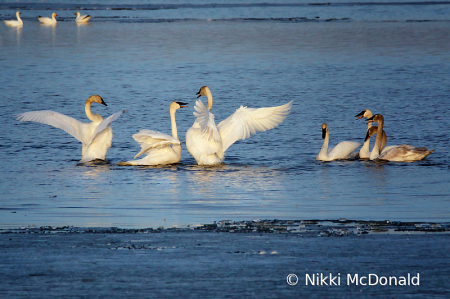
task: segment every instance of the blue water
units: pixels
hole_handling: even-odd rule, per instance
[[[215,1],[216,6],[202,0],[180,1],[161,4],[156,1],[116,1],[52,1],[6,1],[0,5],[0,19],[11,19],[19,8],[24,21],[23,29],[0,26],[1,107],[0,156],[2,171],[0,178],[0,228],[34,225],[58,225],[134,227],[183,226],[228,219],[333,219],[340,218],[370,220],[450,221],[449,133],[450,121],[446,114],[450,107],[450,3],[398,1],[395,5],[365,2],[361,4],[330,1],[331,5],[308,5],[319,1],[271,1],[269,5],[256,1],[230,5],[227,1]],[[131,135],[144,128],[170,133],[168,106],[173,99],[188,102],[190,107],[176,112],[180,141],[185,142],[185,133],[195,120],[192,114],[197,92],[202,85],[210,86],[215,100],[213,110],[218,123],[242,105],[250,107],[276,106],[294,100],[293,111],[279,127],[236,143],[227,150],[225,162],[217,167],[199,167],[183,145],[181,164],[165,167],[123,167],[116,164],[130,159],[140,150]],[[364,141],[366,123],[353,117],[365,108],[384,115],[388,144],[409,144],[437,150],[423,161],[411,163],[380,163],[364,161],[316,162],[315,158],[322,146],[321,123],[328,122],[330,129],[330,146],[344,140]],[[123,109],[127,112],[112,125],[114,136],[107,163],[83,165],[77,162],[81,157],[81,144],[63,131],[43,124],[17,122],[13,116],[21,112],[51,109],[87,122],[83,104],[92,93],[101,95],[109,107],[94,106],[93,111],[105,117]],[[73,13],[81,8],[93,17],[89,26],[75,26]],[[53,10],[59,14],[57,27],[39,26],[37,15],[50,16]]]

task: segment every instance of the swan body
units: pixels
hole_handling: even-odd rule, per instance
[[[90,15],[81,15],[80,12],[75,12],[77,13],[73,14],[77,16],[76,20],[75,18],[76,23],[88,23],[91,17]]]
[[[225,151],[235,142],[240,139],[244,140],[254,134],[275,128],[287,117],[292,107],[292,101],[286,104],[277,107],[255,108],[248,108],[242,106],[226,119],[221,122],[216,126],[214,116],[211,112],[213,101],[212,95],[210,90],[207,86],[203,86],[197,94],[197,98],[203,95],[207,97],[207,106],[205,107],[201,100],[197,100],[194,114],[197,118],[192,126],[186,133],[186,146],[189,152],[195,159],[199,165],[216,165],[221,163],[225,157]]]
[[[178,138],[178,135],[175,118],[175,113],[177,109],[186,107],[187,103],[185,103],[175,101],[171,103],[169,111],[170,111],[172,130],[172,136],[155,131],[145,129],[132,136],[141,146],[141,150],[134,158],[140,157],[143,153],[147,155],[143,158],[138,160],[133,160],[125,162],[120,162],[117,164],[126,166],[133,165],[164,165],[178,163],[181,159],[181,144]]]
[[[362,143],[350,141],[343,141],[337,144],[334,148],[330,149],[328,148],[329,140],[329,131],[327,123],[322,123],[322,137],[324,140],[321,150],[315,160],[324,161],[330,161],[342,159],[352,159],[357,157],[357,153],[353,153]]]
[[[86,101],[85,108],[86,115],[93,122],[89,123],[85,123],[60,113],[48,110],[27,112],[17,115],[17,119],[21,121],[32,121],[47,124],[63,130],[71,135],[82,143],[82,155],[81,162],[84,163],[98,159],[105,160],[106,154],[112,143],[112,135],[111,123],[119,118],[124,111],[118,112],[104,119],[100,115],[91,113],[91,105],[93,102],[102,104],[107,106],[101,97],[97,95],[93,95]]]
[[[51,18],[47,17],[43,17],[39,16],[38,19],[42,24],[56,24],[57,22],[56,18],[54,17],[59,16],[55,13],[52,13],[52,17]]]
[[[368,119],[371,121],[378,123],[377,135],[374,148],[369,159],[373,160],[377,159],[390,161],[403,162],[407,162],[418,161],[423,159],[432,153],[435,150],[429,150],[425,147],[416,147],[409,145],[404,144],[396,146],[392,146],[388,148],[385,148],[380,154],[380,150],[382,137],[381,131],[382,132],[384,124],[384,118],[381,114],[377,114]]]
[[[21,14],[18,10],[16,13],[17,20],[4,20],[4,24],[5,22],[6,26],[15,27],[23,26],[23,22],[21,18],[20,19],[20,14]]]

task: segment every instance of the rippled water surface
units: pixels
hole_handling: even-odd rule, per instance
[[[148,227],[197,224],[226,219],[336,219],[448,221],[450,217],[449,132],[450,84],[450,3],[437,4],[417,2],[392,5],[364,2],[359,4],[330,1],[331,5],[316,5],[319,1],[274,1],[267,4],[251,0],[245,5],[230,5],[225,1],[174,1],[162,5],[154,1],[97,1],[49,3],[34,1],[6,1],[0,5],[0,19],[11,19],[19,8],[25,21],[22,29],[0,26],[1,106],[0,156],[2,167],[0,178],[0,228],[27,225],[54,225]],[[252,107],[276,106],[294,100],[293,112],[278,128],[237,142],[227,150],[225,162],[217,167],[198,167],[184,146],[185,132],[195,120],[192,114],[197,92],[203,84],[210,87],[214,97],[213,112],[218,123],[242,105]],[[316,162],[315,158],[322,146],[321,123],[329,123],[331,146],[343,140],[364,141],[366,123],[353,117],[365,108],[384,114],[388,144],[409,144],[437,150],[423,161],[411,163],[380,163],[365,161]],[[123,109],[127,112],[112,125],[114,136],[107,163],[80,165],[81,144],[63,131],[43,124],[17,122],[13,116],[21,112],[51,109],[87,122],[83,104],[91,94],[101,94],[108,106],[93,106],[93,111],[105,117]],[[140,150],[131,135],[145,128],[170,133],[168,106],[173,99],[188,102],[189,108],[177,111],[177,124],[183,148],[181,164],[165,167],[118,167],[118,162],[130,159]],[[82,7],[84,13],[94,15],[89,26],[75,26],[73,13]],[[53,10],[59,14],[59,23],[54,27],[39,25],[37,15],[50,15]]]

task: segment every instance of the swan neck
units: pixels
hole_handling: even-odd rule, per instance
[[[172,136],[176,139],[178,139],[178,135],[176,123],[175,116],[176,109],[170,109],[171,126],[172,128]]]
[[[100,115],[96,114],[93,114],[91,111],[91,107],[92,101],[88,99],[86,102],[85,107],[85,112],[88,118],[93,122],[99,122],[103,120],[103,119]]]
[[[326,133],[321,150],[319,154],[320,155],[328,155],[329,136],[329,132],[327,129]]]
[[[371,156],[371,160],[373,156],[378,157],[381,151],[381,148],[383,136],[383,121],[379,120],[381,121],[378,121],[378,128],[376,136],[375,144],[373,149],[373,153]]]
[[[207,107],[210,111],[212,109],[213,101],[213,99],[211,91],[208,88],[206,91],[207,103]]]

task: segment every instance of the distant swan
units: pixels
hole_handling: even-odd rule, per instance
[[[52,13],[52,17],[51,18],[47,17],[43,17],[39,16],[38,19],[42,24],[56,24],[57,22],[58,21],[54,18],[59,15],[55,14],[57,13]]]
[[[282,106],[262,108],[248,108],[242,106],[226,119],[221,122],[217,127],[214,120],[214,116],[210,111],[213,104],[213,100],[211,92],[207,86],[203,86],[197,94],[197,98],[203,95],[207,97],[207,106],[205,107],[201,100],[197,100],[194,114],[197,118],[192,127],[186,133],[186,146],[189,152],[195,159],[199,165],[216,165],[221,163],[224,159],[226,150],[235,142],[240,139],[245,139],[258,132],[263,132],[277,127],[288,115],[292,106],[292,101]]]
[[[369,159],[370,157],[370,135],[369,138],[366,138],[364,143],[359,152],[359,158],[362,159]],[[360,113],[354,116],[357,117],[357,120],[362,118],[364,117],[368,119],[369,118],[373,116],[372,112],[368,109],[365,109]],[[387,137],[384,131],[383,132],[383,140],[381,149],[383,149],[385,145],[386,145]],[[368,121],[368,125],[367,130],[368,130],[372,127],[372,123]]]
[[[21,14],[18,10],[16,13],[17,20],[4,20],[6,26],[17,27],[22,26],[23,24],[23,22],[21,18],[20,19],[20,14]]]
[[[382,135],[381,133],[383,129],[384,123],[384,118],[381,114],[377,114],[368,119],[371,121],[378,123],[377,137],[376,138],[375,145],[370,158],[372,160],[378,159],[382,160],[402,162],[409,162],[421,160],[431,154],[434,150],[429,150],[425,147],[416,147],[409,145],[404,144],[396,146],[384,151],[379,154],[380,150]]]
[[[117,120],[124,111],[118,112],[110,116],[104,120],[99,114],[93,114],[91,111],[91,105],[93,102],[102,104],[107,106],[101,97],[97,95],[93,95],[86,100],[85,109],[86,115],[93,122],[89,123],[83,123],[71,117],[49,110],[27,112],[17,115],[17,119],[21,121],[32,121],[47,124],[63,130],[82,142],[82,156],[81,161],[82,163],[92,161],[98,159],[104,160],[108,149],[111,147],[112,141],[112,130],[110,126],[113,121]]]
[[[181,158],[181,146],[178,137],[175,115],[176,110],[180,108],[186,107],[187,103],[185,103],[175,101],[170,104],[169,109],[171,121],[172,132],[172,136],[152,130],[142,130],[138,133],[133,135],[133,137],[141,146],[141,150],[134,158],[138,157],[145,153],[147,156],[141,159],[124,162],[120,162],[117,164],[126,166],[133,165],[162,165],[178,163]]]
[[[329,161],[341,159],[349,159],[356,158],[357,154],[352,152],[362,144],[358,142],[348,141],[343,141],[339,143],[333,148],[330,150],[328,149],[329,139],[329,131],[327,123],[322,123],[322,137],[324,140],[321,150],[315,160],[325,161]]]
[[[76,20],[75,18],[76,23],[88,23],[90,18],[92,17],[89,15],[81,15],[80,12],[75,12],[77,13],[73,14],[77,16]]]

